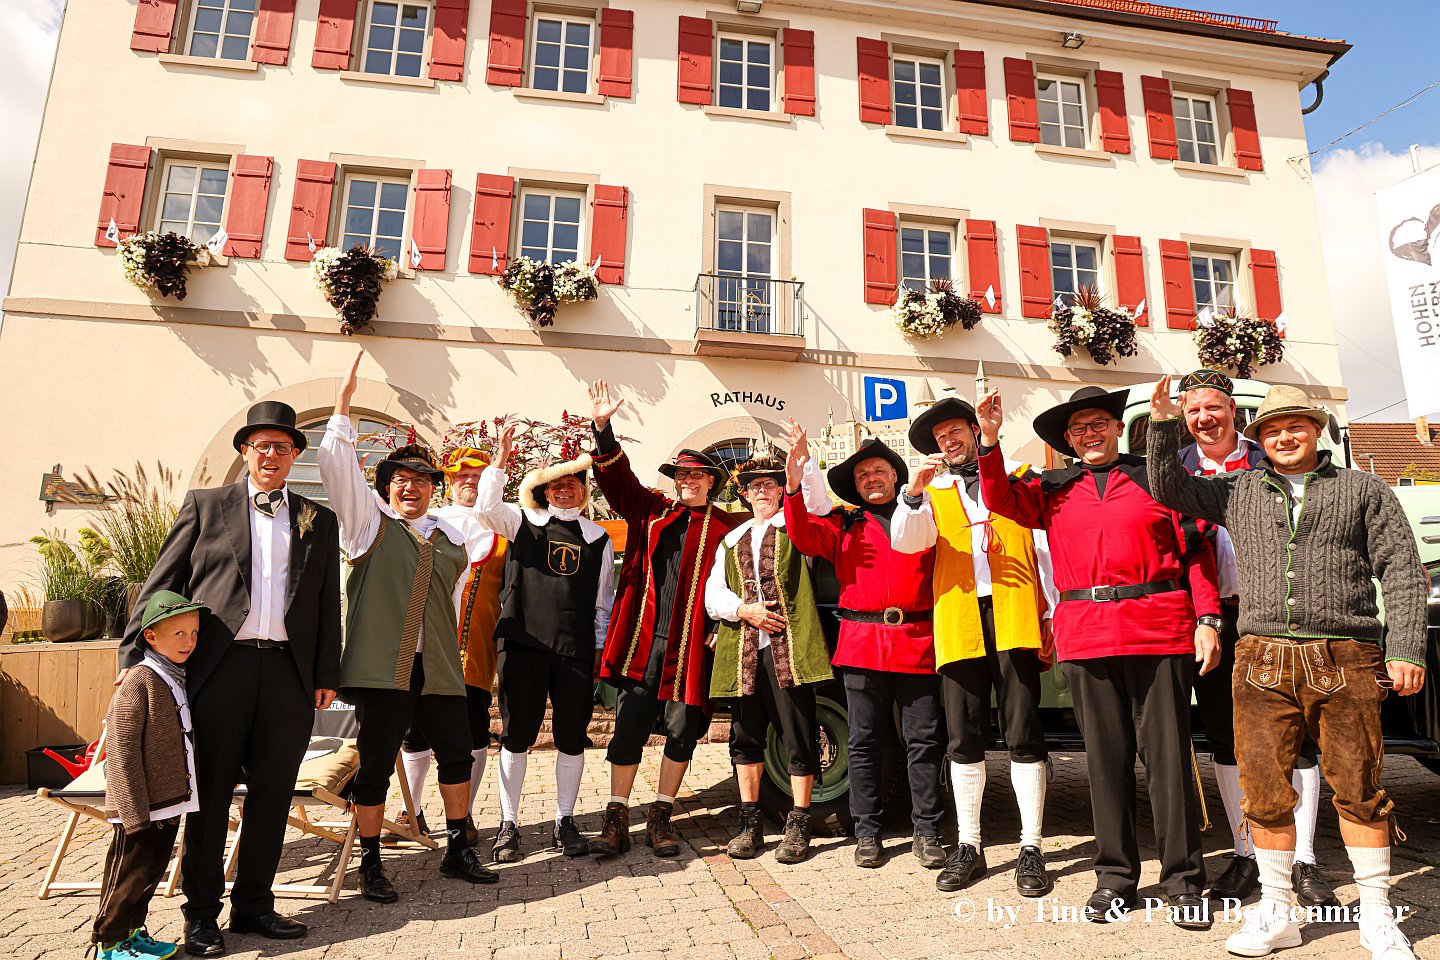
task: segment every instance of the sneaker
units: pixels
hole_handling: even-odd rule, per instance
[[[141,954],[154,960],[164,960],[175,955],[179,948],[178,944],[156,940],[149,935],[144,926],[133,931],[128,941],[132,949]]]
[[[983,851],[968,843],[961,843],[948,858],[936,879],[936,888],[943,892],[953,892],[963,889],[985,873],[987,866]]]
[[[753,859],[764,849],[765,841],[759,808],[748,809],[742,806],[739,813],[739,829],[737,835],[728,842],[727,855],[733,859]]]
[[[793,809],[787,816],[783,837],[776,851],[775,858],[778,863],[793,864],[802,862],[808,855],[811,836],[810,814]]]
[[[1016,890],[1023,896],[1030,898],[1045,897],[1053,888],[1053,880],[1049,874],[1044,856],[1038,846],[1027,845],[1020,848],[1015,874]]]
[[[96,960],[149,960],[149,955],[142,952],[128,939],[108,946],[101,944],[96,944]]]
[[[494,862],[511,863],[520,861],[520,847],[519,836],[516,824],[512,821],[502,821],[493,841],[491,856]]]
[[[565,856],[572,858],[584,856],[590,852],[589,842],[581,833],[573,816],[566,816],[557,821],[552,831],[552,845],[557,849],[562,850]]]
[[[1289,908],[1273,900],[1263,899],[1245,910],[1245,923],[1241,929],[1227,938],[1226,947],[1231,954],[1247,957],[1264,957],[1277,950],[1300,946],[1302,942],[1300,927],[1291,918]]]
[[[1371,952],[1372,960],[1414,960],[1414,953],[1408,940],[1399,929],[1390,911],[1380,911],[1362,910],[1359,925],[1361,945]]]
[[[912,840],[912,853],[926,869],[941,869],[946,861],[947,856],[938,836],[928,835],[916,835]]]
[[[885,861],[884,849],[879,837],[858,837],[855,849],[853,854],[854,862],[857,867],[871,869],[880,867]]]

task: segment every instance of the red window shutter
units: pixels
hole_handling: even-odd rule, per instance
[[[786,28],[782,31],[784,86],[783,104],[785,112],[792,115],[814,116],[816,112],[816,97],[814,59],[814,31]]]
[[[898,280],[897,215],[887,210],[863,209],[863,232],[865,303],[891,305],[896,301]]]
[[[1278,263],[1274,251],[1252,248],[1250,252],[1250,264],[1254,294],[1255,314],[1257,318],[1274,322],[1279,317],[1283,309]]]
[[[418,170],[415,189],[415,207],[412,230],[412,240],[422,255],[417,270],[445,270],[451,191],[451,170],[426,168]],[[408,251],[402,262],[410,264]]]
[[[1040,140],[1034,63],[1026,59],[1004,58],[1005,84],[1009,118],[1009,133],[1012,141],[1036,143]]]
[[[428,75],[430,79],[440,81],[463,81],[464,75],[470,0],[436,0]]]
[[[480,173],[477,179],[468,268],[471,273],[491,275],[503,274],[508,265],[511,217],[515,191],[514,180],[508,177]]]
[[[312,58],[312,68],[346,70],[350,69],[353,35],[358,7],[358,0],[320,0],[317,18],[315,46]]]
[[[130,47],[132,50],[163,53],[170,51],[177,9],[178,0],[138,0]]]
[[[227,256],[246,258],[260,258],[273,166],[272,158],[264,156],[240,155],[235,158],[234,174],[231,186],[225,230],[229,238],[222,252]]]
[[[296,4],[295,0],[259,0],[254,28],[251,56],[252,61],[266,64],[283,65],[287,63],[291,42]]]
[[[1114,71],[1096,70],[1094,75],[1096,84],[1102,143],[1103,149],[1111,153],[1128,154],[1132,151],[1129,127],[1129,118],[1127,113],[1123,74]]]
[[[590,262],[597,263],[596,278],[601,283],[623,284],[624,278],[628,214],[628,188],[596,184],[594,188],[591,231]]]
[[[1020,286],[1022,302],[1022,317],[1044,319],[1051,315],[1053,303],[1053,291],[1050,273],[1050,253],[1047,229],[1019,224],[1016,229],[1020,270]]]
[[[1146,117],[1150,155],[1153,159],[1177,161],[1178,156],[1172,94],[1169,81],[1163,78],[1141,76],[1142,94]]]
[[[1118,305],[1131,311],[1133,315],[1142,302],[1147,306],[1145,314],[1134,319],[1137,326],[1148,326],[1151,311],[1146,295],[1143,251],[1139,237],[1117,235],[1112,238],[1112,247],[1115,269],[1116,298]]]
[[[598,92],[603,97],[632,98],[633,66],[633,11],[613,8],[606,8],[601,11],[600,24],[600,59],[599,63]]]
[[[309,261],[314,257],[308,245],[313,237],[317,249],[326,244],[333,189],[336,181],[337,167],[334,162],[299,160],[296,169],[296,179],[288,228],[285,258],[292,261]]]
[[[503,86],[518,87],[523,84],[524,49],[528,11],[527,0],[492,0],[486,82],[490,84]]]
[[[996,225],[994,221],[984,220],[966,220],[966,250],[970,296],[978,301],[983,312],[999,314],[1003,312],[1002,293]],[[986,289],[992,289],[995,303],[992,308],[986,300]]]
[[[862,122],[884,124],[891,123],[890,54],[888,42],[860,37],[857,42],[860,118]]]
[[[1195,330],[1196,311],[1190,254],[1187,242],[1161,239],[1159,244],[1162,261],[1162,273],[1165,295],[1167,327],[1174,329]]]
[[[111,219],[115,220],[121,239],[137,234],[142,211],[150,153],[149,147],[114,143],[111,147],[97,228],[95,244],[102,247],[116,247],[116,243],[107,240],[105,236]]]
[[[678,57],[678,102],[693,104],[707,105],[711,103],[713,24],[709,19],[681,16],[679,22]]]
[[[959,132],[967,134],[988,135],[988,101],[986,84],[984,51],[958,50],[954,52],[958,106]]]
[[[1252,92],[1233,88],[1226,91],[1231,126],[1234,133],[1237,166],[1243,170],[1263,171],[1263,161]]]

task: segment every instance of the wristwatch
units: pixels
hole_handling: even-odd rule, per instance
[[[1210,627],[1218,632],[1222,626],[1222,621],[1220,617],[1212,615],[1204,615],[1197,618],[1197,625],[1201,626]]]

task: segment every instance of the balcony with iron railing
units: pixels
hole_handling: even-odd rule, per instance
[[[696,319],[694,350],[696,355],[779,360],[797,360],[805,348],[803,281],[779,280],[764,276],[729,274],[699,274],[694,286]]]

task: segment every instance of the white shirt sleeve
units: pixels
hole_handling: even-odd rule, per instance
[[[347,557],[354,558],[363,554],[372,546],[381,526],[383,516],[375,492],[366,479],[355,449],[356,431],[347,416],[333,415],[328,421],[326,431],[317,450],[317,460],[320,476],[331,507],[337,515],[341,548]]]
[[[929,491],[925,489],[922,493],[922,504],[917,508],[911,508],[906,501],[903,492],[899,495],[891,521],[891,547],[898,552],[908,554],[922,553],[936,544],[938,533]]]
[[[614,543],[607,539],[602,561],[602,566],[597,597],[597,606],[595,623],[596,643],[597,650],[603,648],[607,633],[615,596]]]
[[[716,553],[706,584],[705,603],[707,613],[713,618],[737,623],[740,619],[738,612],[743,600],[730,590],[726,581],[725,569],[728,557],[728,552],[723,542]]]
[[[807,460],[803,469],[800,489],[807,512],[815,516],[827,516],[833,511],[833,501],[829,495],[824,479],[813,456]]]
[[[1059,601],[1059,592],[1055,585],[1051,555],[1048,546],[1048,537],[1045,531],[1041,529],[1032,530],[1037,556],[1037,564],[1042,590],[1047,602],[1047,609],[1044,614],[1044,619],[1052,618]]]
[[[519,505],[503,502],[506,474],[498,466],[490,465],[483,470],[478,486],[474,515],[478,523],[508,539],[513,541],[517,535],[523,521],[523,513]]]

